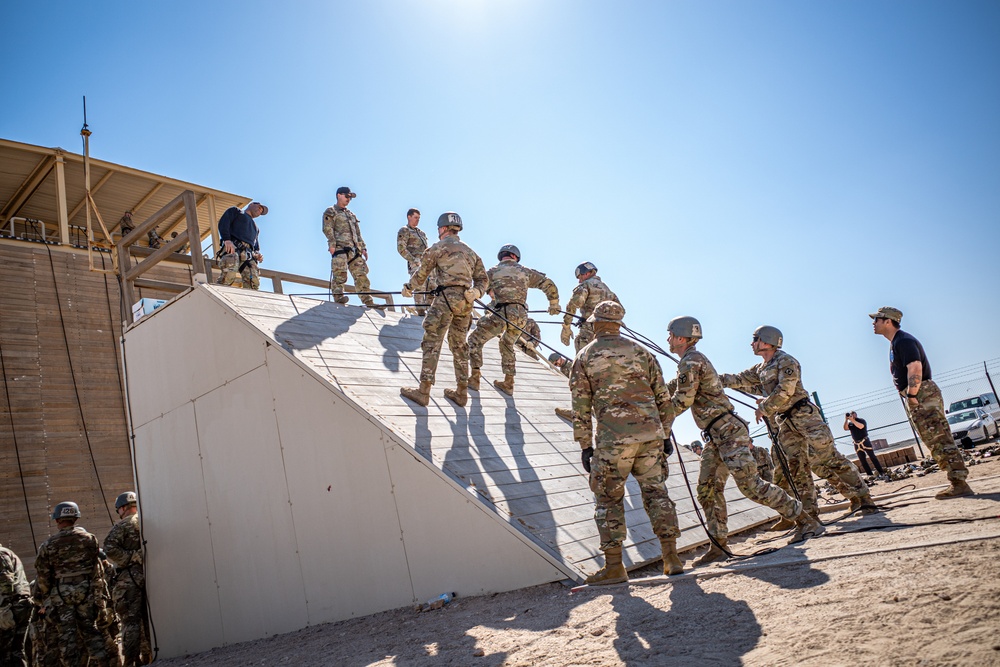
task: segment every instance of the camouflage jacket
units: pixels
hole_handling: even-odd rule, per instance
[[[673,411],[660,366],[653,354],[641,345],[615,334],[599,336],[579,352],[573,363],[570,380],[574,418],[574,437],[584,449],[594,444],[592,417],[596,419],[596,447],[662,440],[673,420]]]
[[[591,315],[595,307],[602,301],[611,300],[621,303],[615,293],[596,275],[578,284],[574,289],[565,309],[567,313],[564,317],[564,324],[570,324],[574,321],[573,315],[579,308],[580,314],[584,321]]]
[[[487,271],[490,280],[489,287],[497,304],[526,304],[528,288],[535,288],[544,292],[550,302],[558,302],[559,298],[557,287],[552,280],[547,278],[544,273],[528,268],[513,260],[508,259],[501,261]]]
[[[467,289],[474,286],[484,294],[490,282],[481,259],[469,246],[460,241],[458,235],[449,235],[430,247],[423,255],[420,266],[411,277],[410,284],[415,290],[421,289],[430,276],[435,276],[437,285],[444,287],[458,286]]]
[[[367,249],[361,234],[358,219],[353,212],[348,209],[335,205],[325,210],[323,217],[323,231],[328,241],[329,248],[338,249],[353,247],[359,252]]]
[[[562,374],[568,378],[570,378],[572,369],[572,364],[573,364],[572,360],[569,360],[560,367],[558,369]]]
[[[526,321],[524,328],[518,340],[533,345],[537,345],[541,338],[540,327],[536,321],[529,317]]]
[[[0,607],[8,605],[17,597],[26,597],[30,595],[30,588],[20,559],[12,550],[0,546]]]
[[[125,569],[133,565],[142,566],[143,559],[141,538],[139,528],[138,516],[134,514],[120,521],[114,525],[104,541],[104,550],[111,561],[120,569]]]
[[[428,242],[426,234],[420,229],[405,225],[397,232],[397,249],[400,255],[407,261],[408,269],[413,270],[420,263],[422,254],[428,249]]]
[[[41,598],[37,602],[43,602],[53,589],[58,579],[83,576],[91,581],[103,580],[103,571],[98,554],[99,546],[97,538],[79,525],[59,530],[56,534],[50,537],[40,546],[35,563],[37,592]]]
[[[696,425],[702,430],[719,415],[733,411],[733,406],[724,392],[723,386],[716,371],[707,357],[692,346],[685,351],[678,364],[677,377],[667,384],[671,395],[671,401],[678,416],[690,407]]]
[[[750,450],[757,464],[759,470],[772,470],[774,467],[772,459],[767,449],[757,446],[755,446]]]
[[[779,348],[769,362],[762,362],[738,374],[721,374],[720,379],[724,387],[741,390],[749,393],[766,397],[758,406],[762,413],[769,418],[788,410],[798,401],[809,397],[801,382],[801,369],[797,360]]]

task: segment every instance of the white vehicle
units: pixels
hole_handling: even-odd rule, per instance
[[[978,408],[982,409],[991,415],[995,420],[1000,421],[1000,405],[994,393],[984,393],[979,395],[973,396],[951,403],[947,411],[948,414]]]
[[[969,410],[964,410],[952,413],[947,416],[953,438],[964,448],[972,447],[975,442],[987,441],[998,436],[1000,429],[992,416],[980,407]]]

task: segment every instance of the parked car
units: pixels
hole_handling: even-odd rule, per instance
[[[976,442],[987,441],[993,438],[997,437],[1000,427],[991,415],[981,408],[969,409],[951,413],[947,417],[954,440],[965,448],[972,447]]]
[[[1000,405],[994,393],[985,393],[970,397],[951,403],[946,413],[950,413],[964,411],[977,408],[980,408],[992,415],[995,420],[1000,421]]]

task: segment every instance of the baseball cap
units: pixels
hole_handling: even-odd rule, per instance
[[[251,205],[255,205],[259,206],[262,210],[260,215],[265,216],[263,215],[267,215],[268,211],[268,207],[259,202],[255,201],[250,204]]]
[[[613,322],[622,322],[625,312],[625,310],[621,304],[611,300],[607,300],[599,303],[595,308],[592,314],[586,321],[591,322],[606,321]]]
[[[348,196],[350,198],[354,198],[357,196],[356,193],[352,192],[350,188],[346,186],[342,186],[337,189],[336,194],[339,195],[343,194]]]
[[[896,308],[888,306],[882,306],[874,313],[870,313],[869,315],[871,319],[884,318],[892,320],[899,324],[902,317],[902,312]]]

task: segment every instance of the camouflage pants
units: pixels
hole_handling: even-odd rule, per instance
[[[748,499],[776,510],[784,514],[791,510],[795,500],[776,486],[765,481],[758,474],[756,462],[749,449],[750,439],[746,426],[735,417],[729,416],[718,421],[713,427],[710,441],[705,444],[701,460],[697,490],[698,501],[704,510],[709,534],[716,540],[726,539],[728,535],[728,515],[724,491],[728,477],[731,473],[738,488]]]
[[[644,507],[652,525],[654,533],[661,539],[680,536],[674,502],[670,498],[666,487],[667,468],[665,464],[662,439],[648,442],[596,447],[591,465],[590,486],[595,495],[595,519],[601,540],[600,547],[602,551],[622,546],[626,536],[626,521],[623,501],[625,493],[627,476],[631,473],[640,487]]]
[[[465,300],[463,287],[448,287],[434,297],[423,323],[424,333],[421,348],[423,353],[420,381],[433,384],[443,342],[446,336],[453,358],[456,381],[460,384],[467,384],[469,369],[469,347],[467,341],[468,331],[471,325],[472,306]]]
[[[257,262],[253,259],[252,252],[247,250],[240,250],[235,253],[222,254],[219,259],[219,266],[222,273],[218,281],[219,284],[250,289],[258,290],[260,283],[260,274]]]
[[[478,320],[475,328],[469,336],[470,359],[472,368],[482,368],[483,358],[482,350],[486,342],[497,336],[501,336],[500,344],[501,362],[503,373],[510,375],[515,375],[515,357],[514,346],[521,335],[527,319],[527,312],[525,306],[518,304],[509,304],[499,309],[499,314],[488,312]]]
[[[575,349],[578,352],[586,345],[590,343],[595,337],[595,335],[592,323],[584,322],[580,326],[578,332],[574,341]]]
[[[368,277],[369,268],[363,255],[359,253],[355,254],[350,249],[346,253],[331,257],[331,280],[330,287],[333,298],[344,295],[344,286],[347,282],[348,271],[353,278],[356,291],[366,293],[370,291],[371,287]],[[360,297],[363,303],[369,306],[375,304],[370,294],[361,294]]]
[[[804,521],[807,516],[818,517],[819,514],[816,489],[812,471],[808,444],[806,440],[797,434],[786,436],[785,425],[778,427],[777,436],[781,451],[785,457],[791,479],[794,484],[794,492],[778,458],[779,454],[774,452],[775,463],[773,478],[774,484],[802,502],[803,510],[799,521]]]
[[[134,581],[127,570],[119,574],[112,592],[114,607],[121,621],[122,653],[125,667],[147,663],[151,654],[147,621],[142,589],[143,581],[141,573],[137,573]]]
[[[426,307],[432,302],[432,295],[428,293],[434,290],[437,286],[437,282],[435,276],[429,276],[424,287],[414,290],[414,302],[418,308],[418,314],[425,315]],[[409,275],[412,276],[415,271],[419,268],[419,264],[415,264],[408,262],[407,266]]]
[[[55,638],[56,646],[46,645],[47,652],[57,652],[63,664],[73,666],[81,664],[82,660],[89,654],[90,664],[95,667],[105,667],[111,664],[105,641],[105,636],[97,626],[99,610],[93,598],[89,597],[78,603],[64,602],[59,594],[50,595],[47,616],[52,625],[51,638]],[[62,586],[64,596],[68,587]]]
[[[939,388],[931,379],[922,382],[917,394],[918,406],[911,406],[905,396],[905,392],[901,392],[907,412],[921,440],[930,450],[931,454],[942,470],[947,470],[947,478],[951,481],[966,480],[968,471],[958,447],[952,435],[945,415],[943,399]]]
[[[759,447],[755,446],[751,452],[757,464],[760,477],[769,483],[773,483],[773,478],[774,466],[766,452]]]
[[[0,667],[26,667],[25,652],[25,642],[32,606],[29,598],[15,598],[10,604],[10,610],[13,614],[14,628],[0,630]],[[9,597],[5,602],[5,606],[10,600]]]
[[[852,499],[867,495],[869,490],[853,463],[836,449],[833,437],[828,425],[823,421],[818,409],[810,405],[797,409],[791,416],[780,423],[778,437],[783,449],[788,442],[808,446],[809,464],[815,474],[828,481],[847,499]]]

